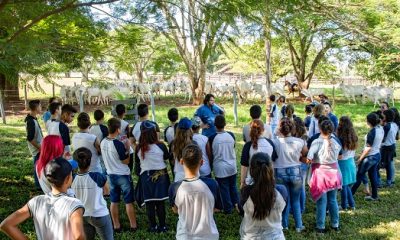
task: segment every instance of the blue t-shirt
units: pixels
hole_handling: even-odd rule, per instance
[[[210,107],[207,105],[203,105],[199,107],[196,111],[194,115],[200,117],[201,121],[205,124],[209,124],[209,128],[205,129],[202,129],[202,134],[208,137],[209,137],[216,133],[216,128],[214,124],[214,121],[216,116],[224,113],[219,107],[214,104],[214,105]]]
[[[328,116],[329,118],[332,122],[334,126],[334,130],[335,132],[338,126],[338,119],[333,113],[329,113]]]

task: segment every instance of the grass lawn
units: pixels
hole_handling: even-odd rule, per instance
[[[308,198],[306,212],[303,216],[303,220],[306,230],[300,234],[294,232],[294,219],[290,218],[290,230],[285,233],[286,239],[400,239],[400,178],[397,174],[396,187],[389,189],[380,189],[379,193],[381,202],[364,202],[362,192],[356,194],[356,211],[340,213],[340,222],[341,230],[338,234],[330,231],[323,237],[317,236],[313,231],[315,223],[315,204]],[[25,128],[22,116],[9,116],[7,125],[0,124],[0,179],[0,222],[9,214],[25,204],[30,198],[41,193],[34,190],[32,171],[32,162],[25,139]],[[364,137],[368,130],[365,121],[366,114],[373,110],[372,104],[348,105],[346,100],[338,101],[334,111],[337,116],[346,115],[351,117],[356,127],[360,140],[360,147],[356,153],[360,153]],[[116,234],[115,239],[174,239],[177,217],[169,210],[167,216],[167,222],[170,228],[168,233],[158,235],[147,233],[147,218],[145,214],[145,209],[136,208],[138,222],[140,230],[134,234],[126,232],[120,234]],[[228,99],[217,99],[217,103],[221,104],[225,108],[228,124],[227,129],[235,133],[237,141],[236,147],[238,166],[243,144],[241,133],[242,126],[250,120],[248,110],[252,102],[238,106],[239,126],[234,126],[233,110],[232,101]],[[162,129],[168,125],[167,112],[170,107],[179,107],[179,113],[181,117],[187,116],[191,117],[197,107],[183,104],[183,98],[166,97],[160,102],[156,101],[156,119]],[[228,215],[216,214],[216,220],[221,239],[238,239],[241,220],[237,214]],[[35,239],[33,222],[29,220],[21,226],[24,232],[28,234],[31,239]],[[296,103],[296,114],[303,117],[304,103]],[[121,209],[121,222],[125,228],[129,226],[123,207]],[[102,107],[107,114],[106,118],[110,117],[110,107]],[[6,239],[5,235],[0,233],[0,239]],[[76,124],[72,123],[76,132]],[[400,169],[399,163],[396,169]],[[381,178],[385,179],[384,173]],[[265,119],[265,112],[262,118]]]

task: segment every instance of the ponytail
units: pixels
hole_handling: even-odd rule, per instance
[[[262,121],[260,120],[254,120],[251,122],[250,129],[250,136],[252,144],[252,147],[257,150],[258,148],[258,141],[259,137],[263,134],[264,130],[264,126]]]

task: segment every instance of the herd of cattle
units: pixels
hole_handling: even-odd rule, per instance
[[[108,105],[110,101],[114,99],[117,94],[128,96],[132,94],[144,101],[149,100],[151,95],[156,98],[160,98],[161,94],[168,95],[183,94],[188,102],[192,99],[191,83],[186,80],[179,80],[177,81],[169,81],[161,83],[156,82],[152,83],[122,84],[117,84],[106,88],[102,88],[94,86],[90,87],[86,87],[82,85],[78,85],[70,87],[61,85],[60,96],[65,103],[79,103],[81,95],[86,104]],[[240,104],[250,98],[260,98],[265,101],[266,85],[260,83],[248,81],[240,81],[233,84],[218,82],[212,82],[206,81],[204,93],[212,93],[218,97],[227,97],[232,96],[236,91]],[[366,98],[379,105],[379,101],[390,99],[394,103],[394,91],[390,88],[379,86],[347,85],[342,83],[335,86],[341,90],[343,95],[348,99],[350,104],[351,99],[356,104],[356,97],[361,97],[363,103]],[[309,99],[313,101],[314,97],[325,93],[325,88],[311,88],[307,89],[302,89],[301,93],[305,96],[305,100]],[[272,94],[285,95],[285,84],[279,83],[273,83],[271,86]]]

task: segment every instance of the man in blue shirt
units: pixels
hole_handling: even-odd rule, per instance
[[[214,124],[215,117],[218,115],[224,115],[224,110],[220,107],[215,104],[215,99],[214,95],[210,94],[207,94],[204,99],[203,101],[203,105],[199,107],[196,111],[194,115],[199,117],[200,118],[202,122],[201,126],[202,130],[202,134],[208,137],[209,137],[216,133],[216,128]]]
[[[331,104],[329,102],[325,102],[322,104],[324,104],[326,115],[332,122],[334,126],[334,130],[335,132],[338,126],[338,119],[332,112]]]

